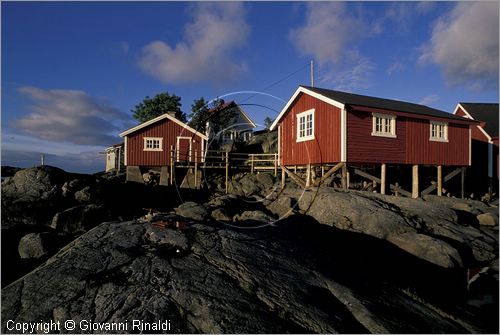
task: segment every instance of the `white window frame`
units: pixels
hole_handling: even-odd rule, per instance
[[[433,120],[430,121],[429,130],[429,139],[430,141],[443,142],[448,142],[448,123],[446,122],[431,121]],[[441,126],[443,127],[442,132],[442,136],[437,136],[433,135],[433,126]]]
[[[143,140],[143,151],[150,151],[159,152],[163,151],[163,138],[161,137],[144,137]],[[158,141],[158,148],[150,147],[148,147],[148,141],[152,141],[153,144],[155,142],[153,141]]]
[[[371,135],[374,136],[387,137],[392,138],[396,138],[396,116],[387,114],[373,113],[372,122],[372,131]],[[381,130],[377,130],[377,118],[382,120],[381,127],[385,127],[389,126],[390,127],[389,131]]]
[[[309,109],[296,115],[297,122],[296,131],[296,142],[301,142],[311,140],[315,138],[315,119],[314,115],[315,113],[315,109]],[[312,116],[310,121],[311,125],[312,126],[308,127],[308,116]],[[301,118],[303,118],[304,129],[300,129],[301,123]],[[303,130],[303,135],[300,134]],[[306,133],[310,132],[310,134]]]

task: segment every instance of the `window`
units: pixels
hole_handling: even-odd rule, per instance
[[[447,142],[448,140],[448,127],[447,123],[430,121],[430,141],[436,141]]]
[[[297,137],[296,141],[299,142],[314,139],[314,108],[301,113],[297,114]]]
[[[163,145],[162,147],[163,138],[153,137],[144,137],[144,151],[163,151]]]
[[[372,136],[376,136],[391,137],[396,138],[396,116],[392,115],[378,114],[373,114],[373,121]]]

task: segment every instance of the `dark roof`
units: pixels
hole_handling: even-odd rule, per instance
[[[460,103],[461,106],[466,109],[467,113],[468,113],[476,120],[485,122],[483,129],[492,137],[498,137],[499,133],[499,103]]]
[[[395,100],[386,99],[349,93],[345,92],[300,85],[303,87],[314,92],[341,103],[345,105],[352,105],[377,108],[403,112],[411,113],[443,118],[454,119],[463,121],[464,118],[439,110],[418,104]]]
[[[233,101],[229,101],[231,102],[225,102],[218,106],[210,109],[209,108],[208,113],[217,113],[221,111],[230,108],[235,107],[238,105]]]

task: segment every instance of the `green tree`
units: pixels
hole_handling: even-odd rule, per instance
[[[208,112],[210,108],[207,101],[202,97],[198,99],[195,99],[191,107],[190,121],[189,124],[192,128],[204,134],[206,130],[206,124],[208,120],[209,116],[208,117]]]
[[[270,128],[272,124],[275,121],[269,117],[266,117],[264,120],[264,125],[267,130],[270,130]]]
[[[143,101],[134,107],[131,111],[133,113],[133,117],[141,123],[152,119],[165,113],[170,112],[175,112],[175,117],[181,121],[186,123],[186,116],[181,110],[181,97],[174,94],[170,94],[167,92],[163,92],[156,95],[152,98],[146,96]]]

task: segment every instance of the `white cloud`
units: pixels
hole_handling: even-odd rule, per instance
[[[359,90],[368,88],[371,84],[375,67],[375,65],[367,58],[361,56],[357,51],[349,52],[350,56],[350,65],[345,67],[340,71],[327,71],[320,79],[320,84],[327,84],[332,86],[338,90],[350,92],[355,92]]]
[[[31,113],[14,121],[10,126],[23,133],[39,139],[58,142],[62,141],[82,145],[107,145],[115,143],[118,139],[116,135],[131,120],[129,116],[110,106],[106,102],[92,97],[82,91],[57,89],[47,90],[34,87],[20,87],[19,92],[32,100]]]
[[[312,2],[308,4],[305,25],[291,30],[288,36],[299,52],[305,55],[311,55],[322,65],[339,63],[345,56],[346,47],[350,41],[354,41],[362,35],[363,29],[362,22],[347,12],[344,3],[338,2]]]
[[[448,15],[440,17],[434,26],[430,42],[422,48],[422,53],[419,60],[422,64],[434,63],[440,66],[448,83],[454,85],[467,84],[470,88],[489,87],[498,87],[499,57],[499,3],[495,2],[459,2]]]
[[[139,63],[140,68],[146,73],[166,83],[185,83],[211,80],[217,82],[222,82],[246,71],[246,64],[232,61],[229,56],[236,48],[240,47],[246,43],[250,28],[246,22],[243,4],[238,2],[223,2],[219,3],[196,3],[193,12],[193,21],[184,27],[184,41],[172,46],[162,41],[154,41],[148,44],[143,48]]]
[[[437,95],[430,95],[425,97],[418,103],[422,105],[430,106],[439,100],[439,96]]]

